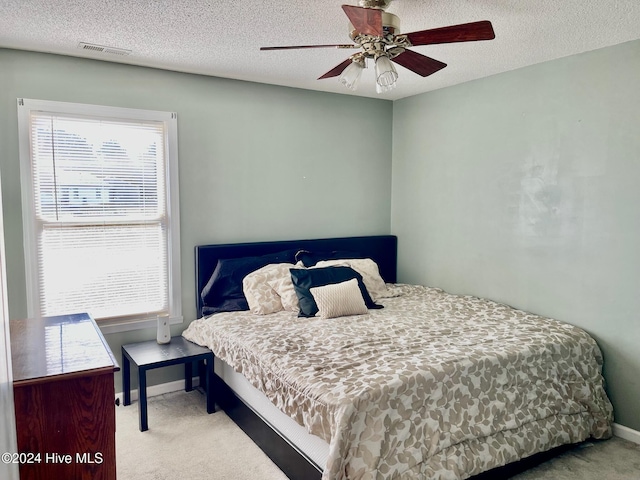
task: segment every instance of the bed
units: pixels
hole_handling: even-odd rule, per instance
[[[602,439],[611,436],[612,408],[604,389],[601,352],[592,337],[579,328],[476,297],[451,295],[441,289],[396,283],[397,238],[391,236],[196,246],[197,306],[202,318],[191,323],[182,336],[214,350],[220,383],[215,389],[241,401],[218,401],[290,478],[331,480],[366,479],[464,479],[551,450],[591,438]],[[278,309],[270,303],[275,292],[285,306],[293,284],[299,309]],[[238,282],[243,282],[244,291],[238,296]],[[280,288],[287,279],[287,291]]]

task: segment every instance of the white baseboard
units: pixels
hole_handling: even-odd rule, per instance
[[[181,390],[184,390],[185,386],[184,380],[177,380],[172,382],[164,383],[147,387],[147,398]],[[131,389],[131,401],[137,401],[138,397],[138,389]],[[199,385],[199,377],[193,377],[192,382],[194,388]],[[117,392],[116,396],[123,405],[123,392]]]
[[[613,425],[613,434],[616,436],[635,443],[640,444],[640,431],[634,430],[628,427],[615,423]]]

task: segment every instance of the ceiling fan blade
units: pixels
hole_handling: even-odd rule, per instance
[[[346,5],[341,5],[344,11],[357,32],[364,34],[375,36],[383,36],[382,10],[369,8]]]
[[[410,50],[406,50],[392,59],[392,61],[424,77],[428,76],[446,67],[447,64]]]
[[[490,40],[496,38],[490,21],[483,21],[468,23],[415,32],[405,34],[413,46],[447,43],[486,40]]]
[[[360,45],[350,44],[326,44],[324,45],[308,45],[286,46],[260,47],[260,51],[278,50],[301,49],[324,48],[337,48],[341,49],[360,48]]]
[[[328,78],[339,76],[352,62],[352,58],[349,58],[343,62],[332,69],[320,77],[319,76],[318,80]]]

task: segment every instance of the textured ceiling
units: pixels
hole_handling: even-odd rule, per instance
[[[497,39],[488,41],[414,47],[415,51],[447,63],[448,67],[424,79],[398,65],[398,88],[381,96],[375,93],[372,68],[365,70],[358,92],[350,92],[335,79],[315,80],[345,59],[356,50],[321,49],[260,52],[259,46],[349,43],[346,17],[341,8],[342,3],[357,5],[357,0],[273,0],[269,2],[253,0],[0,0],[0,47],[47,52],[237,79],[316,90],[390,99],[397,99],[561,57],[583,52],[640,38],[640,0],[432,0],[428,1],[394,0],[387,11],[400,17],[402,33],[482,20],[491,20]],[[93,52],[77,48],[80,42],[131,50],[130,56]]]

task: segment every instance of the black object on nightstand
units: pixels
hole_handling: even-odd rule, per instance
[[[197,361],[199,368],[201,383],[206,393],[207,413],[215,412],[212,383],[213,377],[213,352],[207,348],[202,347],[185,339],[181,336],[171,337],[171,342],[167,344],[158,344],[155,340],[123,345],[122,350],[122,367],[124,398],[123,405],[131,405],[130,370],[130,362],[138,368],[139,422],[140,431],[148,431],[146,379],[146,371],[153,369],[172,365],[185,364],[185,391],[193,391],[192,380],[192,364]]]

